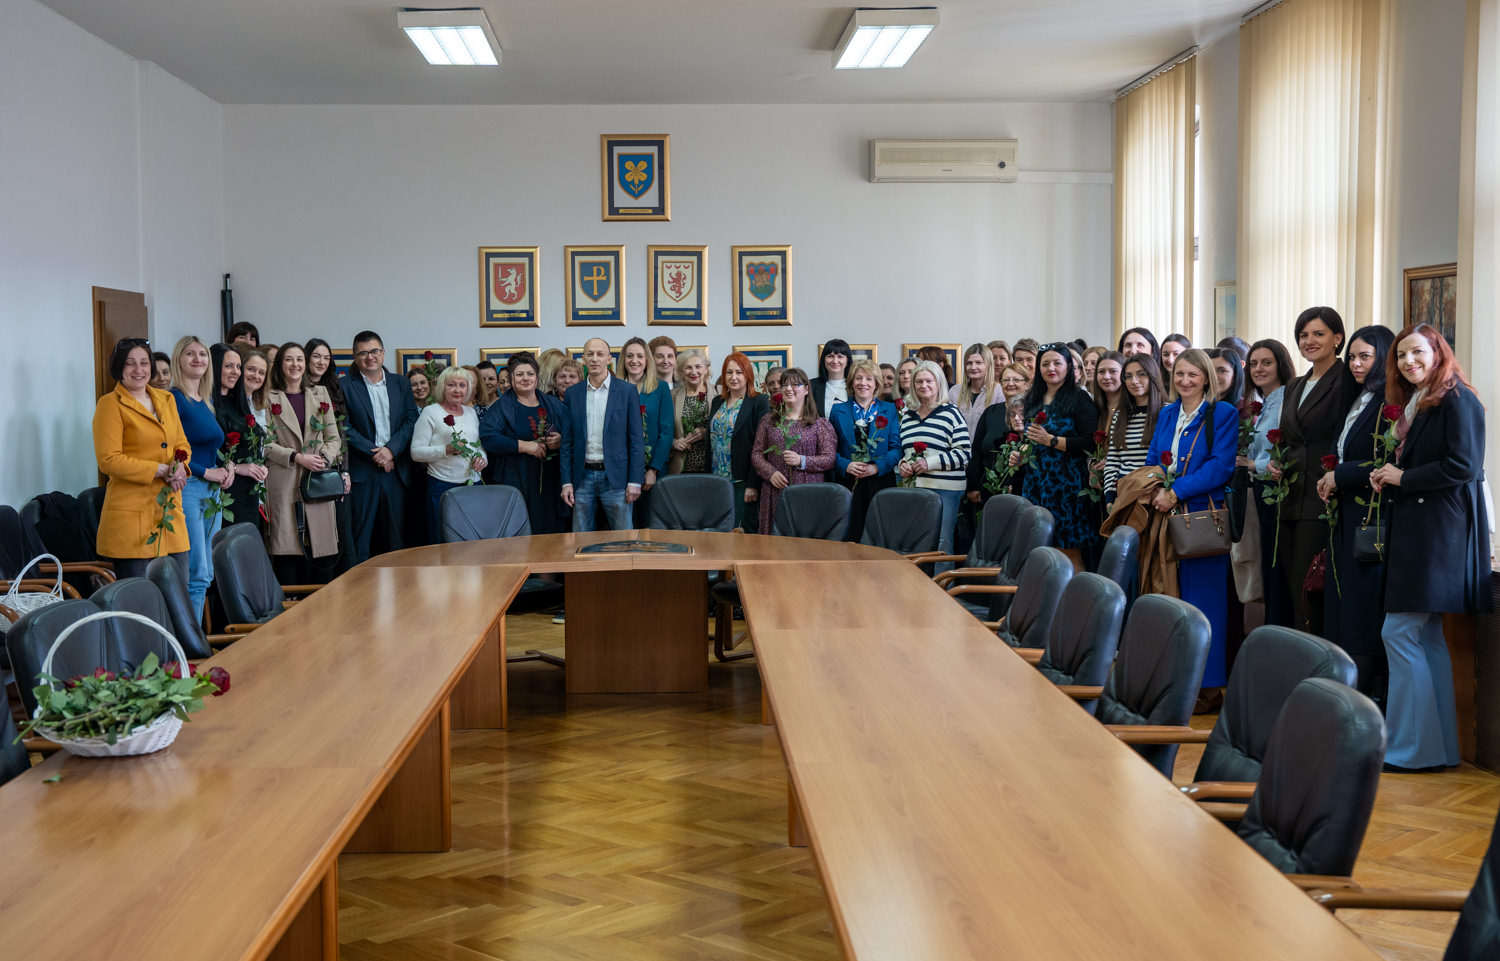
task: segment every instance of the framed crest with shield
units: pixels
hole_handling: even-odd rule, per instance
[[[648,325],[706,325],[707,245],[649,245],[647,249],[648,265]]]
[[[480,284],[480,327],[539,327],[539,293],[537,285],[539,270],[539,246],[518,247],[479,247]]]
[[[507,365],[511,356],[523,352],[531,352],[534,356],[540,353],[540,348],[534,347],[514,347],[510,348],[479,348],[479,358],[481,362],[488,361],[494,364],[498,368],[502,368]]]
[[[671,219],[670,166],[670,134],[648,135],[601,135],[601,151],[602,217],[603,221],[622,220],[653,220],[666,221]]]
[[[792,345],[735,345],[732,351],[744,354],[749,360],[753,369],[753,381],[758,389],[763,385],[766,373],[773,367],[789,368],[792,364]]]
[[[735,246],[730,249],[733,280],[733,324],[737,326],[756,325],[792,325],[792,250],[791,245],[762,245],[758,246]]]
[[[565,314],[567,326],[622,326],[626,324],[624,279],[625,267],[625,245],[597,245],[593,246],[565,246],[564,253],[567,277]]]
[[[959,364],[959,354],[963,349],[963,345],[954,343],[941,344],[919,343],[905,343],[900,346],[902,359],[915,357],[918,351],[926,347],[935,347],[943,351],[948,363],[949,369],[956,372],[962,370]]]

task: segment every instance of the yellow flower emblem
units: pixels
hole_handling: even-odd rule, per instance
[[[648,160],[642,160],[637,162],[627,160],[624,164],[625,169],[624,178],[631,186],[638,188],[647,180],[647,175]]]

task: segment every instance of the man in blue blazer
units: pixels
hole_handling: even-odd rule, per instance
[[[630,505],[639,498],[644,480],[644,440],[639,394],[633,384],[609,374],[610,347],[602,338],[591,338],[584,347],[584,361],[589,377],[567,389],[565,397],[570,429],[563,432],[561,452],[562,500],[573,508],[573,531],[594,531],[596,505],[603,505],[611,530],[630,530],[632,525]]]
[[[350,499],[352,539],[348,561],[351,567],[368,559],[372,554],[401,548],[406,489],[410,482],[409,448],[418,413],[408,379],[390,374],[384,367],[384,347],[379,334],[364,330],[354,338],[355,369],[339,378],[348,408],[347,427],[351,484]]]

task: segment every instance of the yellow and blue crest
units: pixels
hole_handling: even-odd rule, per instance
[[[614,262],[609,260],[587,260],[579,258],[574,264],[574,269],[577,273],[576,284],[578,289],[593,302],[598,302],[610,291],[613,282]]]
[[[616,174],[619,187],[633,198],[639,199],[649,190],[655,181],[657,160],[655,153],[634,154],[618,153],[616,157],[617,170]]]

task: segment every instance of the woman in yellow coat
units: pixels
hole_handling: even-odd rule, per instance
[[[154,372],[150,343],[140,338],[125,338],[116,345],[110,359],[110,373],[118,385],[99,399],[93,421],[93,439],[98,467],[108,478],[97,536],[97,553],[113,562],[117,577],[144,576],[146,565],[156,556],[179,555],[178,562],[185,563],[190,541],[182,510],[181,491],[189,475],[187,461],[191,454],[171,393],[148,386]],[[165,487],[169,495],[166,511],[157,499]]]

